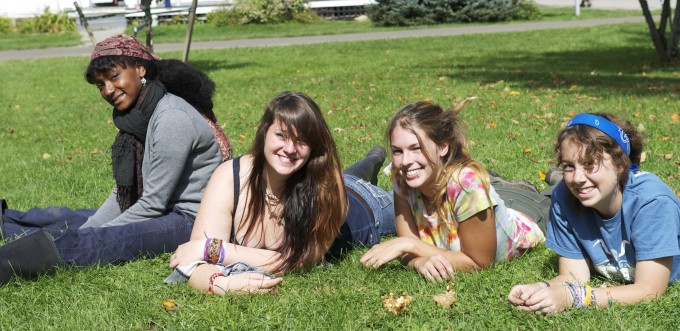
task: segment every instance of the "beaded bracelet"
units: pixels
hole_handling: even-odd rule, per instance
[[[226,277],[220,272],[216,273],[215,273],[210,276],[209,281],[208,294],[213,294],[213,288],[215,279],[219,277]]]
[[[607,303],[608,307],[611,307],[613,304],[613,298],[609,289],[608,288],[606,289]]]
[[[217,264],[220,260],[220,259],[224,260],[224,248],[222,239],[207,238],[204,250],[204,260],[212,264]]]

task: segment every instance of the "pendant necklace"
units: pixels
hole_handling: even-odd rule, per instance
[[[276,211],[280,203],[279,198],[274,195],[267,190],[266,189],[265,198],[265,203],[267,207],[270,217],[274,218],[277,223],[281,226],[285,225],[285,221],[283,217],[283,212],[277,213]]]

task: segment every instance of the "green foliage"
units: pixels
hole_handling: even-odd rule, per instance
[[[12,31],[13,30],[12,21],[10,18],[0,17],[0,34],[6,34]]]
[[[207,21],[217,26],[276,23],[280,23],[294,21],[304,23],[309,23],[319,20],[318,16],[304,5],[307,0],[235,0],[231,9],[222,9],[214,11],[208,14]]]
[[[540,12],[532,0],[377,0],[377,4],[366,6],[367,14],[375,24],[385,26],[407,26],[427,24],[437,24],[457,22],[493,22],[506,21],[514,19],[540,19]]]
[[[542,20],[542,15],[541,10],[537,7],[534,0],[514,0],[514,9],[513,20]]]
[[[64,12],[57,14],[49,13],[49,7],[46,7],[42,15],[22,21],[20,28],[21,33],[41,33],[56,34],[76,31],[76,24],[74,19],[69,18],[67,14]]]
[[[209,12],[206,17],[206,22],[217,27],[222,27],[227,26],[238,25],[240,18],[237,12],[227,8],[223,8],[225,9],[220,9]]]

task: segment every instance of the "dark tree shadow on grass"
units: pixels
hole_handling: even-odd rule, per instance
[[[439,76],[477,82],[483,85],[491,84],[501,81],[526,89],[569,89],[573,86],[588,89],[588,93],[594,96],[617,94],[641,93],[656,95],[663,95],[680,90],[680,81],[675,77],[644,76],[641,74],[676,70],[671,67],[664,67],[658,62],[650,41],[642,35],[629,35],[626,45],[643,45],[650,42],[649,47],[624,46],[614,47],[594,45],[586,49],[554,52],[536,52],[512,49],[480,56],[462,56],[458,54],[440,62],[443,64],[433,66],[432,70]]]

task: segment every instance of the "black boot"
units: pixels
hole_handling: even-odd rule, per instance
[[[374,185],[377,185],[378,181],[377,177],[384,162],[386,157],[386,153],[384,148],[380,146],[374,146],[363,158],[344,170],[345,174],[351,175],[369,182]]]
[[[0,284],[8,283],[13,275],[26,279],[32,279],[43,273],[52,273],[58,267],[64,264],[52,238],[47,231],[42,228],[36,231],[12,241],[0,247]]]
[[[4,218],[4,214],[6,209],[8,209],[6,201],[4,199],[0,199],[0,240],[3,240],[4,238],[3,234]]]

